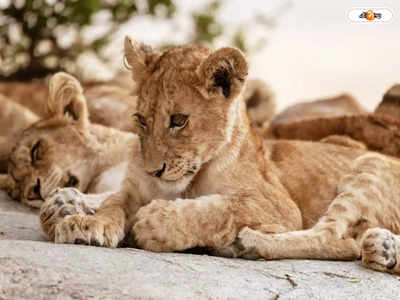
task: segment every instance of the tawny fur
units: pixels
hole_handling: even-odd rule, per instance
[[[400,233],[399,164],[398,160],[357,148],[345,147],[332,144],[281,140],[264,142],[251,131],[241,93],[247,76],[247,64],[241,52],[232,48],[223,48],[214,52],[206,48],[191,46],[181,46],[159,53],[126,37],[125,46],[126,57],[137,85],[138,107],[135,130],[141,138],[131,145],[132,156],[121,191],[108,197],[94,215],[85,213],[83,209],[67,209],[70,202],[79,207],[86,197],[68,190],[60,190],[49,196],[41,210],[42,227],[50,239],[58,243],[72,243],[114,247],[124,240],[131,240],[144,249],[155,251],[171,251],[182,250],[197,246],[213,248],[218,254],[230,256],[277,258],[356,259],[362,254],[367,256],[363,261],[366,266],[389,272],[400,272],[398,239],[394,234]],[[371,227],[381,227],[394,232],[388,234],[385,230]],[[370,252],[371,244],[378,250]]]
[[[15,102],[0,94],[0,136],[13,135],[17,134],[21,127],[27,127],[39,119],[37,115],[25,107]]]
[[[48,118],[48,110],[49,97],[47,89],[47,84],[43,81],[38,80],[31,83],[7,82],[0,83],[0,117],[1,117],[0,125],[0,174],[7,171],[8,158],[12,149],[18,141],[21,132],[40,118]],[[131,129],[132,122],[130,117],[136,110],[136,101],[131,92],[133,84],[131,81],[127,84],[126,76],[121,76],[113,80],[106,82],[86,82],[83,86],[89,118],[91,123],[98,124],[129,132]],[[1,92],[9,96],[5,97]]]
[[[90,122],[118,129],[124,131],[131,131],[131,121],[129,117],[136,111],[136,102],[135,97],[131,94],[135,84],[123,74],[110,81],[86,82],[82,84],[88,108]],[[0,82],[0,93],[10,101],[16,102],[19,107],[24,107],[27,114],[42,117],[46,117],[46,102],[48,97],[47,84],[45,80],[39,80],[28,83],[18,82]],[[248,113],[253,123],[254,127],[259,127],[272,119],[275,111],[275,102],[273,93],[266,83],[258,79],[253,79],[248,82],[244,95],[246,103],[248,103]],[[11,117],[8,120],[7,116],[3,121],[4,125],[2,128],[4,132],[7,128],[7,133],[10,125],[21,130],[31,124],[15,122]],[[0,131],[0,135],[6,139],[11,138],[13,135],[4,133]],[[7,106],[3,107],[3,101],[0,101],[0,111],[8,110]],[[15,113],[22,112],[18,107],[19,111],[15,109]]]
[[[400,142],[398,133],[400,128],[400,85],[395,85],[385,93],[382,100],[373,113],[362,113],[362,111],[357,112],[357,103],[350,101],[349,105],[355,104],[355,110],[351,110],[341,109],[340,105],[336,108],[329,105],[322,108],[333,111],[331,115],[323,116],[318,113],[321,107],[318,105],[318,101],[314,102],[310,102],[308,107],[298,106],[294,106],[293,109],[288,109],[289,114],[278,115],[269,127],[263,133],[264,138],[270,138],[317,141],[323,138],[325,142],[332,142],[349,146],[352,144],[358,147],[363,144],[370,150],[375,151],[394,156],[399,157],[400,153]],[[316,115],[306,113],[308,109],[316,112]],[[304,114],[293,115],[289,112],[304,112]],[[333,139],[329,138],[330,135],[335,135]],[[339,111],[343,115],[335,115]],[[335,102],[326,102],[334,105]],[[314,108],[313,103],[317,104]],[[350,138],[355,141],[349,141]]]
[[[340,135],[349,137],[366,145],[369,150],[376,151],[389,155],[400,157],[400,120],[395,119],[390,115],[378,113],[363,114],[313,119],[290,123],[270,128],[270,132],[269,137],[281,139],[289,139],[315,141],[325,138],[331,135]]]
[[[40,207],[44,199],[54,189],[67,186],[73,186],[86,193],[100,193],[118,190],[124,175],[127,164],[131,157],[131,143],[138,139],[136,135],[95,124],[89,122],[85,99],[78,81],[74,78],[64,73],[57,73],[50,82],[50,95],[47,100],[47,116],[35,122],[19,134],[16,144],[8,159],[8,175],[3,175],[7,182],[14,181],[13,185],[7,189],[15,197],[30,206]]]
[[[136,103],[135,98],[131,94],[133,83],[127,83],[126,76],[120,76],[113,80],[102,82],[88,82],[83,84],[84,93],[87,101],[90,120],[93,123],[104,125],[119,129],[125,131],[130,131],[129,123],[126,116],[135,112],[136,108]],[[40,117],[46,117],[46,103],[48,96],[47,85],[45,80],[39,80],[28,83],[16,82],[4,82],[0,83],[0,94],[7,96],[10,100],[18,103]],[[0,110],[3,109],[1,102],[0,104]]]
[[[28,109],[19,104],[12,101],[4,96],[0,94],[0,173],[7,171],[7,160],[13,144],[11,140],[19,134],[22,129],[27,127],[34,122],[38,120],[38,116],[36,115]]]
[[[50,87],[50,93],[40,93],[34,102],[44,101],[39,111],[44,122],[38,122],[47,130],[37,130],[36,125],[28,127],[40,118],[26,108],[18,103],[0,96],[0,115],[3,124],[0,141],[0,171],[6,172],[10,159],[10,152],[16,144],[17,152],[21,146],[26,147],[26,141],[46,139],[49,134],[56,136],[60,130],[64,127],[62,140],[74,140],[74,131],[68,132],[71,123],[64,120],[68,119],[77,125],[78,120],[73,120],[74,117],[85,122],[81,126],[84,133],[81,138],[85,140],[87,136],[91,137],[93,133],[85,133],[89,129],[98,128],[94,134],[99,138],[101,137],[104,149],[95,156],[110,157],[116,157],[115,163],[107,164],[114,168],[120,162],[126,160],[130,153],[130,148],[125,145],[119,149],[113,145],[116,136],[121,140],[127,139],[128,135],[98,126],[90,125],[85,123],[98,123],[114,127],[118,118],[118,126],[125,130],[132,128],[133,121],[132,116],[136,102],[135,98],[131,94],[132,83],[126,84],[125,80],[118,80],[116,84],[101,85],[97,83],[86,83],[81,89],[79,82],[69,75],[60,73],[51,82],[57,82],[58,87]],[[20,199],[23,203],[36,207],[41,206],[43,195],[33,200],[27,199],[26,190],[31,190],[38,178],[51,173],[53,166],[50,162],[54,157],[49,158],[49,163],[41,165],[40,175],[36,175],[32,167],[26,167],[24,156],[20,157],[13,154],[14,161],[11,161],[11,167],[14,171],[24,167],[24,180],[20,180],[18,185],[6,188],[13,197]],[[266,86],[260,79],[255,81],[245,88],[248,97],[257,97],[257,102],[250,109],[269,107],[272,111],[266,114],[272,117],[273,101],[266,93]],[[85,148],[84,143],[89,144],[93,142],[89,139],[81,144],[73,143],[74,147],[72,151],[64,147],[65,142],[56,143],[52,145],[54,152],[60,152],[59,155],[72,156],[85,150],[78,147]],[[82,94],[82,101],[76,101],[70,97],[62,96],[71,93],[71,84],[77,89],[77,95]],[[18,84],[18,86],[32,92],[32,88],[41,90],[41,85],[35,82],[31,85]],[[71,100],[89,107],[82,109],[70,105]],[[73,110],[85,112],[84,116],[73,116]],[[122,177],[124,174],[116,174],[117,169],[106,176]],[[53,124],[54,115],[58,115],[60,120],[55,121],[56,126],[49,126],[45,124]],[[51,188],[62,187],[62,181]],[[21,137],[21,130],[28,128]],[[59,94],[52,95],[54,88]],[[42,94],[46,94],[45,99],[41,98]],[[110,192],[116,187],[109,187]],[[86,112],[91,116],[89,121]],[[87,192],[85,187],[80,191]],[[92,101],[87,101],[88,97]]]

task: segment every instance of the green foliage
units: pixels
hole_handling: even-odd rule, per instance
[[[193,20],[194,22],[195,32],[191,42],[194,43],[203,43],[207,44],[212,45],[215,39],[223,33],[223,28],[222,24],[218,22],[217,17],[217,13],[221,5],[221,0],[216,0],[207,5],[204,10],[200,12],[196,12],[192,14]]]
[[[157,14],[157,10],[155,10],[159,7],[165,7],[167,10],[166,17],[171,18],[175,12],[175,6],[173,2],[169,0],[148,0],[149,13],[152,15],[156,15]]]
[[[172,25],[177,9],[174,0],[8,0],[7,5],[0,12],[0,80],[30,80],[38,77],[42,77],[60,70],[64,70],[77,74],[76,61],[80,54],[90,51],[96,54],[107,64],[107,58],[101,55],[103,50],[109,43],[121,25],[139,16],[146,15],[151,18],[157,18],[167,21],[167,26]],[[212,0],[201,9],[192,13],[191,17],[193,29],[192,34],[187,37],[187,42],[214,46],[219,37],[223,36],[228,44],[238,47],[245,52],[251,49],[246,38],[247,30],[244,25],[233,26],[234,32],[225,32],[224,27],[218,17],[226,0]],[[85,36],[85,32],[94,26],[101,26],[101,33],[94,36]],[[255,22],[268,27],[272,27],[270,20],[255,17]],[[163,48],[174,45],[170,40],[165,40]]]
[[[255,43],[251,44],[248,38],[249,30],[255,29],[253,27],[262,26],[261,30],[269,29],[274,27],[276,22],[275,17],[260,15],[256,15],[253,20],[250,21],[245,24],[237,24],[231,27],[231,32],[227,32],[224,27],[219,18],[219,13],[224,9],[224,5],[228,1],[220,0],[214,0],[207,4],[202,10],[194,12],[192,15],[194,30],[193,36],[189,37],[188,43],[203,44],[207,46],[213,47],[218,39],[223,36],[226,44],[236,47],[247,53],[259,50],[265,45],[265,39],[258,39]],[[288,8],[288,2],[283,2],[282,8]],[[171,46],[168,42],[166,45]]]
[[[62,70],[74,71],[74,64],[79,54],[89,49],[97,53],[109,43],[110,39],[120,25],[138,15],[147,14],[151,16],[156,16],[157,7],[164,7],[166,12],[165,18],[172,18],[176,9],[172,0],[148,0],[146,5],[139,10],[137,1],[125,0],[52,0],[12,0],[0,13],[0,79],[17,80],[28,80],[32,78],[44,76],[55,71]],[[82,32],[93,24],[94,19],[99,12],[108,12],[108,17],[111,24],[103,34],[87,43],[81,37]],[[66,31],[74,37],[72,41],[68,43],[61,41]]]

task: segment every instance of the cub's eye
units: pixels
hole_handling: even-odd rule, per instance
[[[180,114],[175,114],[170,116],[170,128],[174,128],[176,127],[181,128],[185,126],[187,124],[188,120],[188,115]]]
[[[31,149],[31,154],[30,152],[31,158],[31,163],[35,163],[38,159],[39,161],[39,151],[40,141],[41,140],[37,141]]]
[[[142,115],[138,113],[136,113],[132,116],[136,117],[136,118],[139,122],[142,127],[145,128],[147,125],[146,118]]]
[[[64,186],[65,187],[76,187],[78,185],[79,181],[75,176],[71,175],[69,175],[69,179],[68,180]]]

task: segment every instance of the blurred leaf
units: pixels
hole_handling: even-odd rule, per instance
[[[215,39],[223,33],[223,26],[217,19],[217,15],[218,11],[221,6],[221,0],[216,0],[207,5],[204,10],[192,14],[195,29],[194,34],[192,38],[192,43],[204,43],[208,45],[212,45]]]
[[[30,80],[36,77],[46,76],[50,73],[61,70],[75,72],[77,59],[79,55],[89,51],[94,52],[103,62],[107,63],[107,59],[102,55],[102,51],[110,42],[120,26],[138,16],[146,15],[151,18],[164,19],[167,26],[174,26],[174,19],[176,15],[176,6],[174,0],[57,0],[53,1],[37,0],[14,1],[10,0],[7,6],[0,11],[0,80]],[[227,37],[231,44],[245,52],[250,52],[255,47],[249,45],[247,40],[248,28],[251,24],[233,26],[229,32],[225,32],[224,27],[219,18],[219,12],[228,0],[215,0],[208,3],[202,8],[191,14],[193,34],[187,38],[187,42],[213,46],[219,37],[223,36]],[[94,24],[97,14],[108,12],[109,27],[105,29],[101,35],[94,37],[89,41],[83,38],[83,33]],[[256,15],[252,22],[269,27],[274,27],[276,18]],[[161,48],[172,46],[172,42],[167,38]],[[257,48],[262,43],[256,43]]]
[[[239,28],[233,37],[233,43],[232,41],[233,46],[234,46],[240,49],[241,51],[246,52],[248,51],[245,38],[245,33],[243,29],[241,28]]]
[[[156,15],[158,6],[159,7],[164,7],[166,10],[166,16],[167,18],[171,18],[175,12],[176,9],[174,3],[170,0],[148,0],[149,13],[153,15]]]

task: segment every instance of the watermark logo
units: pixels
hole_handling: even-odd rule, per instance
[[[393,17],[393,13],[390,9],[386,8],[352,8],[354,9],[350,9],[347,13],[347,16],[350,22],[355,23],[386,23],[391,21]]]
[[[376,13],[372,10],[367,10],[366,12],[362,12],[359,16],[359,18],[363,19],[364,18],[368,20],[369,21],[373,21],[375,18],[380,19],[382,18],[382,13]]]

